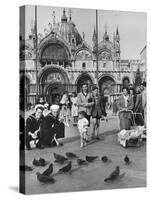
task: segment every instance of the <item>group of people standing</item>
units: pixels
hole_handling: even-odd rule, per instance
[[[26,119],[25,139],[26,148],[29,150],[31,149],[30,143],[33,139],[35,142],[36,147],[42,149],[46,147],[57,146],[63,145],[58,141],[58,138],[63,138],[65,134],[65,126],[69,127],[70,119],[72,117],[74,124],[78,126],[78,130],[80,134],[81,142],[81,147],[85,147],[89,140],[100,140],[99,128],[100,126],[100,119],[107,115],[105,108],[106,108],[106,102],[104,97],[99,94],[97,86],[93,86],[92,91],[90,92],[86,83],[83,83],[81,91],[77,96],[75,92],[70,96],[65,92],[61,100],[54,105],[51,105],[49,110],[49,106],[48,102],[43,105],[40,103],[35,106],[35,112]],[[133,113],[137,115],[135,117],[137,125],[146,125],[146,83],[144,82],[141,86],[136,88],[136,93],[133,88],[122,87],[122,94],[116,102],[116,110],[119,111],[120,126],[120,130],[124,129],[129,130],[132,124],[133,118]]]
[[[147,105],[146,100],[146,82],[143,82],[141,85],[136,87],[135,90],[132,86],[131,88],[125,87],[122,88],[122,93],[121,97],[117,100],[116,105],[117,109],[119,112],[120,126],[120,130],[124,130],[123,129],[129,130],[133,124],[134,127],[135,125],[140,126],[144,126],[146,127],[147,118],[146,105]]]

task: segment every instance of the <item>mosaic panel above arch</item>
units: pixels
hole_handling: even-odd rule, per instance
[[[92,60],[92,56],[90,52],[87,50],[80,50],[76,55],[76,60]]]

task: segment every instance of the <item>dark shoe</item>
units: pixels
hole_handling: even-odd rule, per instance
[[[26,147],[26,150],[32,150],[31,147]]]
[[[31,150],[31,147],[29,143],[27,143],[26,146],[26,150]]]
[[[44,149],[45,148],[44,145],[42,145],[38,143],[36,146],[36,148],[40,149]]]
[[[100,137],[96,136],[98,137],[95,137],[96,140],[100,140]]]
[[[91,140],[95,140],[96,139],[94,135],[93,137],[92,135]]]

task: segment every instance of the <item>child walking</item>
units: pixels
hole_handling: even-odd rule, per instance
[[[78,125],[78,129],[80,133],[81,146],[80,144],[80,146],[81,148],[86,146],[87,144],[88,136],[87,131],[88,133],[88,127],[89,123],[87,119],[86,118],[86,112],[84,111],[80,111],[78,115],[79,116]]]

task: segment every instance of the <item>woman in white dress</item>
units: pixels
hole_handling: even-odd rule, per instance
[[[63,119],[65,126],[69,127],[69,123],[70,111],[70,102],[69,97],[66,91],[62,97],[62,98],[60,102],[61,105],[60,118]]]
[[[72,105],[71,110],[71,115],[73,119],[74,125],[77,125],[78,115],[78,108],[77,103],[78,97],[77,99],[77,95],[74,91],[74,93],[72,93],[71,101]]]

